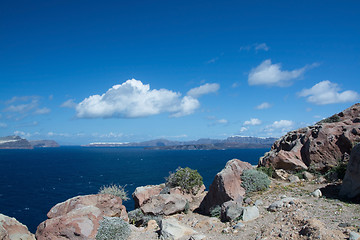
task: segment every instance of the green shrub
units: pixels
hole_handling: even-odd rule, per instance
[[[346,171],[347,167],[347,163],[343,162],[344,161],[339,161],[337,165],[330,169],[325,175],[325,177],[329,180],[336,180],[332,178],[342,179],[344,178]]]
[[[104,219],[100,221],[100,225],[96,236],[96,240],[111,240],[109,239],[116,240],[123,240],[127,239],[130,235],[131,231],[128,223],[126,222],[122,219],[118,217],[104,217]]]
[[[274,172],[274,168],[271,166],[269,167],[258,167],[256,170],[260,171],[264,173],[269,177],[272,178]]]
[[[139,208],[132,211],[128,212],[129,223],[134,225],[138,227],[146,227],[149,220],[155,220],[157,223],[159,225],[162,218],[161,216],[147,215],[144,214],[140,208]]]
[[[336,114],[332,116],[322,120],[317,123],[317,124],[328,123],[333,123],[341,121],[341,118]]]
[[[166,178],[166,186],[171,187],[179,187],[186,192],[189,193],[198,194],[196,193],[200,190],[199,189],[203,184],[203,179],[201,175],[195,170],[188,168],[189,167],[183,168],[179,167],[176,171],[175,173],[170,173],[169,177]]]
[[[102,186],[99,191],[99,194],[108,194],[113,195],[119,197],[124,201],[130,200],[129,199],[129,198],[126,191],[125,190],[125,185],[124,187],[119,185],[113,184],[112,185],[106,186]]]
[[[213,217],[220,218],[221,216],[221,206],[217,205],[213,207],[211,207],[209,212],[211,217]]]
[[[269,187],[270,183],[268,176],[264,173],[260,171],[258,171],[254,169],[247,169],[249,170],[244,170],[241,176],[241,186],[245,188],[247,192],[252,192],[265,190]]]

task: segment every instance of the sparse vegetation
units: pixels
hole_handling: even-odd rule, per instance
[[[130,200],[129,199],[127,192],[125,190],[125,185],[124,187],[119,185],[113,184],[112,184],[108,186],[102,186],[99,191],[99,194],[108,194],[113,195],[119,197],[124,201]]]
[[[221,206],[217,205],[213,207],[212,207],[209,212],[211,217],[215,217],[220,219],[221,215]]]
[[[123,240],[127,239],[130,235],[131,231],[128,223],[126,222],[122,219],[118,217],[104,217],[104,219],[100,221],[100,225],[96,236],[96,240],[107,240],[111,239],[116,240]]]
[[[179,167],[176,171],[175,173],[170,173],[169,177],[166,178],[166,186],[169,187],[178,187],[178,186],[183,190],[188,193],[197,194],[200,188],[203,184],[203,179],[201,175],[195,170],[188,168],[189,167],[183,168]]]
[[[150,220],[155,220],[159,225],[162,218],[161,216],[147,215],[144,214],[140,208],[139,208],[132,211],[128,212],[129,223],[134,225],[138,227],[145,227]]]
[[[332,116],[322,120],[315,124],[329,123],[333,123],[341,121],[341,118],[336,114]]]
[[[260,171],[264,173],[269,177],[272,178],[274,172],[274,168],[271,166],[269,167],[258,167],[256,170]]]
[[[242,179],[241,186],[245,188],[247,192],[253,192],[267,190],[265,189],[269,188],[270,182],[269,177],[264,173],[260,171],[254,170],[256,169],[251,169],[247,170],[244,170],[241,176],[241,181]]]
[[[347,167],[347,163],[343,162],[344,161],[339,161],[337,165],[329,170],[325,175],[325,177],[329,180],[343,179],[345,175]]]

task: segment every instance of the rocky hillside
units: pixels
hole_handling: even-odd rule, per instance
[[[35,148],[49,148],[58,147],[60,146],[56,141],[52,140],[33,140],[29,142],[31,143],[30,144]]]
[[[31,144],[27,140],[22,138],[18,136],[8,136],[6,137],[0,137],[0,149],[31,149],[33,148]]]
[[[341,162],[346,162],[353,146],[360,141],[360,103],[358,103],[341,112],[319,122],[314,125],[289,132],[274,143],[270,151],[261,158],[259,162],[259,166],[271,166],[276,169],[293,170],[306,169],[310,168],[317,171],[324,172],[337,165]]]

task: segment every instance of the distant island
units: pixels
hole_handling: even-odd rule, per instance
[[[277,139],[275,138],[248,137],[248,136],[232,136],[225,139],[201,139],[193,141],[172,141],[165,139],[157,139],[148,141],[131,143],[127,142],[97,142],[91,143],[87,145],[82,145],[85,147],[144,147],[145,149],[158,150],[209,150],[216,149],[220,150],[225,149],[232,149],[239,148],[243,149],[250,148],[270,148]]]
[[[0,137],[0,149],[31,149],[35,148],[54,147],[59,147],[58,143],[52,140],[39,140],[29,141],[26,139],[13,135],[15,136],[12,136]]]

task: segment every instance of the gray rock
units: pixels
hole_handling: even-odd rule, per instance
[[[197,234],[192,236],[191,236],[189,240],[201,240],[206,239],[206,236],[202,234]]]
[[[243,207],[242,209],[241,203],[233,201],[228,201],[224,203],[223,203],[221,207],[221,220],[224,221],[233,221],[240,217],[241,216],[243,212]]]
[[[144,214],[159,215],[169,215],[177,213],[184,211],[187,201],[182,195],[176,194],[160,194],[150,198],[141,208]]]
[[[300,182],[300,181],[299,177],[295,176],[296,175],[291,175],[291,177],[290,175],[288,179],[291,183],[295,183]]]
[[[360,234],[356,232],[350,232],[349,239],[350,240],[359,240],[360,238]]]
[[[244,203],[249,204],[253,203],[252,202],[252,199],[248,197],[244,199]]]
[[[233,229],[237,230],[242,228],[245,227],[245,224],[244,224],[240,222],[237,223],[237,224],[233,226]]]
[[[290,206],[294,204],[295,204],[296,200],[295,198],[290,197],[286,197],[274,202],[266,209],[269,211],[274,212],[279,210],[283,207],[286,206]]]
[[[260,200],[256,200],[254,204],[256,206],[262,206],[263,205],[263,201],[259,199]]]
[[[160,238],[166,240],[174,240],[179,239],[187,235],[191,235],[197,233],[192,229],[190,228],[179,224],[179,222],[174,218],[168,218],[166,219],[162,219],[160,223]]]
[[[303,175],[304,179],[310,181],[315,179],[314,175],[306,171],[303,173]]]
[[[354,198],[358,196],[360,196],[360,144],[357,144],[351,151],[350,159],[347,168],[343,182],[340,192],[340,195],[344,197],[350,198]]]
[[[260,216],[259,211],[259,209],[255,206],[252,206],[248,207],[244,207],[243,209],[242,220],[246,222],[249,221],[253,220],[259,217]]]
[[[311,193],[311,196],[318,198],[322,196],[322,193],[320,189],[316,189],[315,191]]]

